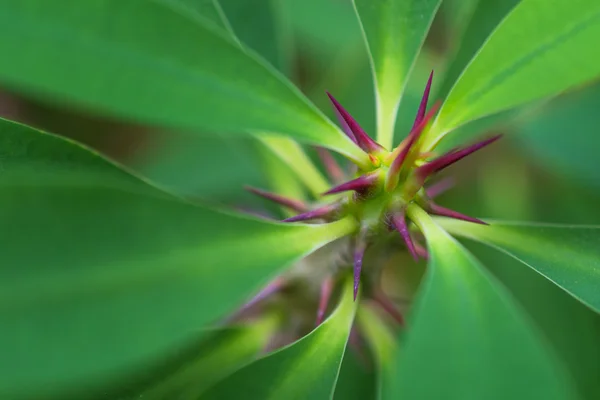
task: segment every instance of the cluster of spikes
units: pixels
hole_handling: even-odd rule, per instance
[[[371,165],[366,169],[360,166],[354,179],[344,181],[344,173],[330,153],[323,149],[318,149],[319,155],[332,181],[338,184],[322,194],[326,196],[349,192],[351,196],[344,197],[336,196],[334,201],[326,204],[322,203],[313,208],[305,202],[255,188],[246,188],[251,192],[298,213],[283,222],[333,221],[352,213],[360,222],[360,227],[353,240],[354,295],[355,299],[358,291],[364,255],[377,228],[370,219],[361,220],[360,207],[375,198],[384,199],[376,204],[382,204],[378,225],[397,231],[415,261],[428,257],[426,249],[413,238],[405,209],[411,203],[416,203],[430,214],[448,217],[481,224],[486,224],[480,220],[441,206],[434,202],[435,197],[452,187],[454,183],[448,178],[424,187],[434,175],[467,156],[499,139],[501,134],[463,148],[456,148],[438,157],[430,151],[422,151],[420,138],[439,108],[439,101],[427,112],[427,107],[433,76],[433,71],[427,82],[412,129],[405,139],[390,152],[372,139],[332,95],[327,93],[333,105],[334,111],[345,134],[368,155]],[[317,319],[318,324],[322,319],[331,289],[327,280],[323,285]],[[375,300],[401,322],[402,317],[393,311],[393,305],[383,297]],[[275,281],[272,286],[266,288],[267,293],[279,286],[280,282]]]

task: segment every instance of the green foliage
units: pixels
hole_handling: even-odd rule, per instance
[[[378,131],[377,140],[385,147],[390,148],[393,141],[394,128],[398,106],[411,69],[441,0],[353,0],[364,32],[366,42],[370,52],[376,90]]]
[[[337,379],[344,356],[346,343],[355,314],[356,304],[353,299],[353,292],[351,279],[346,281],[339,306],[326,321],[309,334],[298,341],[248,365],[221,382],[208,392],[202,398],[218,400],[225,400],[237,397],[242,392],[247,399],[273,400],[278,399],[325,399],[333,396]]]
[[[530,224],[521,223],[491,222],[492,226],[485,229],[478,225],[468,225],[447,221],[442,225],[451,232],[478,240],[495,247],[534,269],[589,306],[600,312],[600,294],[597,289],[600,283],[600,227]]]
[[[427,143],[432,146],[450,131],[472,120],[544,97],[554,95],[592,79],[600,74],[600,64],[592,57],[588,57],[588,49],[600,34],[600,4],[594,0],[562,0],[549,3],[545,0],[523,0],[509,14],[496,29],[470,63],[449,94],[429,134]]]
[[[377,121],[377,141],[391,151],[394,130],[408,133],[430,65],[446,64],[445,76],[436,92],[447,99],[423,138],[427,149],[464,145],[465,140],[507,120],[510,110],[575,88],[600,76],[600,64],[591,50],[600,34],[600,4],[594,0],[476,0],[445,6],[455,14],[436,18],[440,0],[277,1],[195,0],[0,0],[0,83],[19,94],[161,129],[125,167],[76,142],[0,118],[0,384],[1,399],[368,399],[570,399],[599,397],[600,229],[590,226],[566,226],[494,221],[489,226],[431,217],[416,203],[408,204],[409,229],[417,243],[426,240],[430,258],[422,282],[415,282],[423,266],[413,267],[397,237],[386,232],[387,215],[378,215],[368,206],[380,193],[320,198],[332,185],[301,145],[328,147],[356,164],[359,174],[389,167],[378,153],[369,158],[300,91],[325,104],[324,90],[337,87],[365,128]],[[592,86],[516,118],[511,127],[537,156],[582,181],[597,182],[594,141],[587,140],[595,128],[598,89]],[[206,199],[245,207],[248,203],[239,188],[252,183],[301,200],[310,209],[333,199],[346,201],[346,217],[328,223],[286,224],[207,205]],[[529,216],[534,203],[525,170],[517,185],[510,175],[522,172],[522,159],[483,185],[496,204],[513,204],[514,212]],[[515,258],[491,257],[488,269],[447,233],[484,243]],[[363,239],[368,242],[358,300],[346,275]],[[373,118],[369,81],[358,82],[371,62],[377,108]],[[554,186],[564,204],[582,205],[581,191],[563,193]],[[461,43],[437,49],[440,32],[456,35]],[[336,307],[323,304],[328,281]],[[273,291],[250,296],[270,281]],[[316,309],[328,317],[315,328]],[[311,69],[328,69],[319,78],[309,77]],[[266,351],[284,338],[290,345]],[[369,58],[359,43],[361,26]],[[466,193],[460,204],[468,204],[474,197]],[[365,230],[375,220],[381,229]],[[552,206],[550,216],[564,211]],[[296,215],[284,207],[282,215]]]

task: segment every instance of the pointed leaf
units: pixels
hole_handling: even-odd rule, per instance
[[[503,20],[468,66],[451,91],[438,117],[426,139],[426,147],[432,148],[444,135],[467,122],[541,98],[551,96],[591,80],[600,75],[600,65],[594,57],[589,57],[589,52],[600,35],[600,2],[593,0],[522,0]]]
[[[340,304],[331,316],[311,333],[296,342],[257,361],[240,370],[208,391],[201,399],[222,400],[238,398],[242,392],[245,400],[258,399],[262,400],[277,399],[330,399],[334,392],[348,337],[353,320],[357,303],[353,301],[352,280],[346,280]]]
[[[253,53],[242,50],[236,41],[198,15],[164,0],[91,0],[83,2],[75,0],[52,4],[44,0],[25,0],[19,2],[0,0],[0,52],[12,55],[0,64],[0,82],[15,88],[70,102],[108,114],[144,123],[189,130],[203,130],[221,133],[246,133],[259,131],[284,134],[300,140],[330,147],[357,159],[362,158],[362,152],[285,78]]]
[[[377,378],[372,366],[367,365],[353,350],[349,349],[345,352],[333,400],[373,400],[377,399]]]
[[[213,23],[218,27],[226,31],[229,29],[228,23],[224,16],[222,9],[218,0],[161,0],[165,3],[171,3],[176,7],[180,7],[184,10],[190,13],[196,13],[205,19]]]
[[[512,298],[472,255],[432,221],[422,210],[410,206],[409,214],[426,236],[431,257],[421,290],[413,309],[405,344],[395,359],[389,371],[389,386],[384,389],[384,399],[406,398],[483,399],[530,399],[534,398],[555,399],[574,399],[574,392],[555,359]],[[431,377],[435,377],[434,385]]]
[[[0,354],[0,398],[36,398],[42,394],[59,398],[80,398],[105,389],[107,382],[164,358],[176,351],[199,329],[232,310],[284,267],[321,246],[355,229],[353,222],[343,221],[327,225],[279,224],[212,210],[178,200],[125,172],[116,165],[70,141],[0,119],[0,146],[2,169],[0,176],[0,250],[3,259],[0,265]]]
[[[578,226],[490,221],[490,227],[476,227],[456,221],[440,220],[441,224],[452,233],[482,242],[508,254],[527,265],[553,282],[579,300],[600,313],[600,238],[600,226]]]
[[[414,62],[422,45],[441,0],[354,0],[355,7],[362,26],[366,43],[370,53],[373,72],[376,85],[377,113],[377,141],[384,147],[390,149],[392,145],[394,128],[398,106]]]
[[[195,347],[186,349],[185,358],[161,368],[160,373],[147,382],[151,384],[135,397],[147,400],[160,400],[176,398],[196,398],[207,389],[257,357],[262,349],[267,345],[275,325],[275,318],[268,317],[264,319],[246,326],[238,326],[219,329],[209,333]]]

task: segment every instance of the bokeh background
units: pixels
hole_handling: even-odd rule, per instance
[[[448,172],[457,178],[456,188],[441,197],[440,203],[464,213],[478,217],[574,224],[600,224],[600,166],[598,160],[600,145],[600,84],[594,83],[555,98],[478,121],[461,128],[467,137],[503,132],[506,136],[500,142],[452,167]],[[19,121],[84,142],[182,195],[241,208],[261,209],[269,207],[242,190],[244,184],[268,188],[272,162],[262,147],[251,138],[194,135],[139,125],[132,121],[116,120],[51,99],[28,96],[0,87],[0,116]],[[233,28],[244,43],[259,53],[289,77],[320,108],[333,118],[325,90],[332,92],[369,133],[375,130],[374,95],[367,54],[350,0],[220,0]],[[600,398],[600,318],[558,288],[508,257],[473,244],[467,244],[475,253],[512,291],[576,375],[579,384],[587,388],[592,398]],[[435,69],[434,98],[443,99],[462,70],[494,27],[518,0],[444,0],[415,67],[400,109],[396,132],[397,143],[407,134],[429,72]],[[316,159],[315,149],[307,148],[307,152]],[[444,146],[453,146],[451,134]]]

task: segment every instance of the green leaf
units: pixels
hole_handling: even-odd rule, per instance
[[[409,210],[409,215],[426,236],[430,254],[430,262],[416,302],[413,306],[412,315],[404,347],[395,358],[388,387],[384,388],[384,398],[434,399],[438,398],[451,399],[573,399],[574,392],[562,370],[522,311],[501,285],[497,283],[476,259],[442,229],[422,210],[413,206]]]
[[[377,377],[371,365],[366,364],[364,360],[360,358],[356,352],[350,349],[345,352],[337,383],[335,389],[335,393],[332,399],[339,400],[373,400],[377,399]]]
[[[186,130],[201,130],[222,133],[249,133],[258,131],[289,135],[296,139],[329,147],[359,161],[366,157],[362,151],[280,74],[252,53],[242,50],[235,40],[221,32],[203,18],[166,0],[67,0],[59,5],[42,0],[26,0],[22,1],[0,0],[0,52],[12,55],[0,64],[0,82],[15,88],[71,102],[109,114],[145,123]]]
[[[600,313],[600,293],[598,289],[600,285],[600,226],[578,226],[543,224],[498,222],[489,220],[491,226],[484,226],[459,222],[451,220],[440,220],[441,224],[452,233],[485,243],[506,253],[532,268],[593,309]]]
[[[236,307],[257,288],[287,265],[327,243],[355,229],[355,222],[346,220],[326,225],[286,225],[208,209],[178,200],[128,174],[116,165],[70,141],[0,119],[0,219],[3,228],[0,232],[0,326],[0,374],[0,398],[28,398],[51,394],[61,398],[79,398],[105,391],[104,385],[113,379],[167,358],[202,328]]]
[[[554,95],[590,80],[600,75],[600,64],[588,54],[600,35],[600,2],[593,0],[522,0],[499,25],[453,87],[426,139],[426,147],[432,148],[446,134],[467,122],[538,99]]]
[[[450,90],[472,58],[482,46],[488,37],[512,8],[513,8],[522,0],[496,0],[492,1],[478,0],[470,0],[475,4],[469,5],[474,8],[469,13],[465,12],[453,23],[464,27],[461,36],[455,39],[459,46],[456,52],[453,56],[443,76],[443,83],[440,89],[437,93],[437,98],[445,98]],[[458,4],[464,7],[465,1],[459,0]],[[469,23],[464,23],[466,17]]]
[[[369,49],[376,89],[377,111],[377,141],[385,147],[390,148],[392,144],[398,106],[414,62],[423,43],[434,16],[441,1],[437,0],[354,0],[355,7],[363,29],[366,43]]]
[[[176,7],[180,7],[184,10],[190,13],[196,13],[225,31],[229,29],[227,22],[224,18],[223,12],[219,3],[218,0],[162,0],[165,4],[171,3]]]
[[[526,154],[537,157],[554,171],[578,182],[592,186],[596,190],[600,189],[600,172],[597,161],[597,156],[600,145],[600,136],[591,133],[600,125],[600,116],[597,111],[600,106],[600,85],[596,84],[582,90],[562,96],[531,115],[522,119],[516,128],[515,140],[526,146]]]
[[[246,363],[253,361],[267,344],[276,325],[276,319],[270,316],[248,325],[223,328],[211,332],[195,346],[185,352],[184,359],[161,368],[160,375],[151,378],[149,387],[134,397],[147,400],[188,399],[196,399],[199,395],[219,381],[225,378]]]
[[[258,399],[262,400],[277,399],[329,399],[333,394],[344,354],[349,333],[353,321],[357,303],[353,299],[352,283],[347,279],[339,306],[329,318],[311,333],[296,342],[257,361],[238,371],[209,390],[203,398],[213,400],[238,398],[242,392],[245,399]]]

